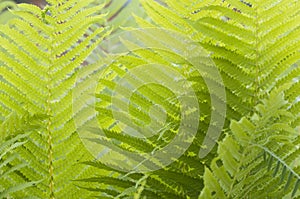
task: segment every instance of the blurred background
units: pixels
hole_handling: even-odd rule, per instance
[[[30,3],[38,6],[41,7],[45,6],[46,4],[45,0],[13,0],[17,3]]]

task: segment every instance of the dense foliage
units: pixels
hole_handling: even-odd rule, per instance
[[[0,7],[0,100],[0,198],[202,198],[300,198],[300,70],[299,66],[300,52],[300,2],[296,0],[263,1],[259,0],[176,0],[132,0],[112,1],[90,0],[47,0],[48,5],[43,8],[28,4],[16,4],[8,0],[0,0]],[[118,79],[139,65],[151,67],[151,63],[173,68],[193,83],[189,86],[194,90],[201,114],[192,120],[199,125],[188,149],[169,165],[155,171],[139,172],[128,172],[123,170],[126,160],[126,151],[135,152],[137,162],[145,152],[154,152],[169,143],[179,132],[180,120],[187,115],[178,115],[178,102],[171,91],[157,85],[142,87],[127,100],[132,104],[124,118],[134,118],[135,125],[142,128],[145,123],[151,122],[148,112],[151,105],[162,104],[166,112],[166,120],[170,126],[159,130],[157,135],[144,139],[127,135],[125,125],[116,125],[113,115],[108,109],[112,104],[108,89],[113,89],[118,86]],[[206,51],[221,74],[227,99],[218,96],[219,90],[209,90],[207,81],[217,84],[216,78],[209,71],[199,75],[189,72],[194,68],[186,55],[179,50],[186,42],[167,37],[158,30],[155,35],[139,34],[134,36],[147,45],[139,48],[129,41],[121,40],[129,52],[118,56],[110,55],[110,50],[121,46],[117,35],[123,31],[132,31],[136,28],[163,28],[187,38]],[[90,89],[92,77],[101,73],[94,95],[88,96],[98,100],[94,107],[97,112],[96,118],[103,130],[105,138],[90,141],[103,145],[113,146],[120,151],[115,157],[123,160],[113,165],[97,160],[83,143],[78,132],[78,123],[87,124],[92,120],[87,114],[90,107],[82,105],[82,92]],[[199,158],[199,150],[205,148],[203,141],[211,125],[217,130],[216,124],[210,124],[213,110],[222,115],[211,99],[211,95],[216,96],[221,104],[226,103],[226,116],[221,135],[217,144],[207,156]],[[161,77],[163,72],[154,66],[148,76]],[[146,167],[161,164],[155,159],[151,159]],[[146,71],[137,73],[144,78]],[[153,48],[153,44],[164,48]],[[90,129],[91,133],[96,133],[96,129]],[[114,42],[105,45],[106,41]]]

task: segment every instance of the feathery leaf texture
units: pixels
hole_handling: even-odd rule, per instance
[[[101,72],[102,76],[99,80],[96,92],[96,96],[99,102],[95,104],[96,110],[98,113],[97,118],[99,123],[103,129],[103,136],[98,133],[97,129],[88,129],[96,135],[95,139],[91,139],[88,141],[105,146],[112,147],[114,151],[103,155],[101,158],[105,160],[105,158],[119,160],[118,165],[106,165],[109,167],[118,167],[126,170],[127,164],[130,165],[133,158],[137,166],[144,160],[145,154],[155,152],[170,143],[179,130],[180,117],[185,117],[179,115],[179,103],[177,97],[173,92],[162,85],[152,84],[146,84],[131,94],[126,85],[120,89],[124,97],[131,95],[128,115],[124,114],[121,116],[123,124],[118,125],[114,120],[113,114],[110,108],[111,104],[111,90],[118,86],[118,79],[126,74],[142,84],[146,73],[160,80],[164,80],[167,82],[174,78],[171,74],[167,74],[166,71],[174,70],[181,74],[183,78],[190,79],[190,84],[195,90],[197,97],[203,95],[208,95],[207,87],[199,87],[199,81],[204,81],[194,70],[191,65],[180,53],[176,54],[174,50],[151,49],[145,48],[131,51],[127,54],[114,59],[114,61]],[[194,174],[204,170],[203,164],[199,164],[199,159],[196,154],[199,152],[200,144],[193,144],[193,149],[186,153],[184,153],[180,159],[162,171],[158,171],[149,176],[143,190],[140,194],[142,196],[149,196],[161,191],[160,198],[171,198],[169,197],[184,198],[186,195],[194,198],[199,195],[202,185],[199,176]],[[141,126],[149,124],[151,120],[158,123],[154,127],[160,127],[155,134],[145,139],[125,134],[123,127],[125,125],[130,125],[131,117],[137,126]],[[165,71],[156,67],[152,66],[152,73],[135,72],[132,74],[125,72],[133,69],[137,69],[141,66],[145,66],[148,64],[156,64],[163,67],[173,68]],[[150,108],[158,104],[166,110],[166,116],[165,121],[168,125],[164,126],[164,120],[154,119],[159,116],[153,108],[153,115],[148,114]],[[153,158],[146,161],[144,166],[151,169],[164,164],[157,159]],[[143,37],[148,35],[139,31],[136,35],[144,42],[160,42],[157,38],[149,36],[146,41]],[[209,103],[209,99],[208,101],[199,102],[203,114],[209,115],[210,109],[206,107]],[[82,179],[82,181],[91,182],[102,183],[102,177],[94,176],[92,178]],[[164,40],[166,46],[180,44],[181,41],[175,42],[174,38],[169,37],[169,41]],[[199,140],[203,140],[203,129],[207,128],[207,121],[201,123],[204,128],[199,130]],[[134,153],[136,155],[131,155],[130,161],[121,161],[126,159],[126,152]],[[179,181],[194,181],[193,186],[182,183]],[[199,122],[199,117],[191,118],[191,123]],[[117,100],[115,105],[122,105],[122,100]],[[193,136],[182,142],[192,142]],[[98,193],[100,198],[108,193],[103,193]],[[127,45],[133,45],[128,42],[122,41]],[[180,142],[177,147],[176,149],[180,151]],[[120,178],[126,174],[120,172]],[[158,190],[150,188],[154,185]],[[183,67],[176,67],[182,63]],[[98,189],[91,189],[97,193]],[[128,185],[127,189],[133,188]],[[168,158],[172,159],[172,154]]]
[[[300,33],[299,14],[300,2],[296,0],[265,1],[261,0],[206,0],[202,1],[186,0],[141,0],[107,1],[99,6],[96,0],[80,1],[71,0],[67,1],[48,0],[49,5],[42,10],[33,5],[23,4],[13,11],[16,17],[0,27],[0,114],[1,128],[6,129],[1,135],[7,146],[14,149],[11,153],[1,152],[5,158],[4,177],[0,179],[1,196],[45,198],[77,198],[81,197],[118,198],[216,198],[275,198],[280,197],[299,198],[300,174],[300,145],[299,141],[300,117],[300,82],[299,73]],[[194,119],[199,121],[199,130],[188,150],[170,165],[159,170],[145,174],[121,172],[124,161],[117,165],[108,165],[95,161],[82,144],[76,132],[74,118],[84,124],[90,121],[83,116],[86,112],[84,108],[72,114],[72,98],[74,105],[81,104],[80,98],[72,97],[74,86],[86,91],[90,88],[92,76],[106,67],[96,54],[107,54],[107,47],[118,47],[117,42],[94,50],[105,37],[109,37],[110,32],[105,26],[112,26],[113,33],[120,32],[119,26],[136,26],[143,27],[161,27],[175,31],[191,38],[194,42],[207,50],[222,75],[226,90],[227,113],[223,136],[217,148],[202,160],[197,156],[207,129],[210,123],[211,110],[219,107],[211,107],[210,92],[217,94],[217,90],[210,91],[201,77],[191,77],[202,115]],[[152,121],[146,111],[155,103],[162,103],[167,111],[167,120],[172,121],[172,125],[165,134],[154,136],[147,140],[133,138],[122,133],[122,125],[115,125],[111,112],[107,111],[111,100],[109,96],[102,92],[104,87],[113,88],[118,77],[138,65],[155,63],[172,67],[190,67],[184,56],[173,53],[170,44],[170,51],[159,49],[139,49],[117,58],[110,65],[105,78],[100,79],[96,96],[101,102],[96,104],[99,123],[106,127],[105,138],[90,141],[114,146],[119,155],[115,158],[124,158],[123,151],[150,152],[169,143],[176,132],[181,117],[175,114],[178,107],[171,92],[157,86],[140,88],[139,92],[131,96],[130,115],[124,115],[127,120],[131,119],[138,125],[142,126]],[[21,129],[30,131],[21,125],[28,123],[28,118],[24,120],[27,110],[32,115],[39,113],[43,128],[32,132],[19,139],[22,134],[15,134]],[[170,39],[158,34],[138,38],[147,45]],[[159,165],[160,161],[152,160],[147,166]],[[135,22],[126,20],[131,14],[135,18]],[[214,77],[208,77],[211,82],[215,82]],[[136,154],[135,159],[139,161],[141,157]],[[130,48],[132,43],[124,41]],[[143,99],[143,95],[147,96],[148,100]],[[76,83],[76,78],[82,80]],[[164,97],[172,99],[166,101]]]
[[[18,148],[23,146],[27,142],[26,138],[34,131],[43,129],[41,125],[43,120],[47,118],[43,115],[36,114],[31,116],[28,112],[21,116],[12,113],[1,125],[1,136],[6,135],[10,136],[1,137],[0,150],[0,177],[3,183],[1,183],[0,188],[0,198],[5,198],[9,196],[13,193],[35,185],[42,181],[28,181],[24,182],[20,181],[21,177],[19,173],[18,174],[19,170],[27,166],[29,164],[20,159],[18,152]],[[18,161],[18,164],[14,163]]]
[[[203,132],[198,134],[192,145],[184,156],[164,170],[158,175],[160,187],[154,191],[158,192],[166,187],[177,191],[172,192],[179,194],[175,197],[185,196],[195,198],[195,196],[187,194],[186,190],[178,191],[177,186],[180,180],[168,181],[161,176],[171,176],[170,170],[184,170],[185,166],[195,172],[196,167],[200,173],[190,175],[196,177],[202,190],[202,183],[201,176],[208,179],[204,181],[204,189],[200,196],[219,198],[233,197],[238,198],[244,197],[257,198],[263,196],[270,196],[277,197],[276,193],[288,196],[297,196],[299,187],[299,163],[298,138],[291,138],[291,134],[300,126],[299,97],[299,47],[299,2],[282,0],[274,1],[260,1],[211,0],[203,1],[181,0],[177,1],[169,0],[160,1],[146,0],[139,0],[148,16],[147,19],[137,16],[135,18],[140,27],[162,27],[190,36],[193,40],[211,53],[211,57],[221,73],[226,88],[227,102],[227,120],[224,130],[238,126],[239,130],[232,129],[220,144],[217,154],[211,153],[209,158],[201,160],[189,155],[195,153],[199,149]],[[169,54],[158,53],[161,57],[148,51],[141,51],[135,56],[128,56],[116,63],[117,66],[140,64],[145,60],[150,61],[179,59]],[[117,145],[124,142],[137,151],[140,144],[132,145],[135,141],[127,137],[121,136],[115,132],[108,133]],[[257,132],[251,128],[260,127],[265,134],[252,140],[243,134],[235,136],[234,133],[245,131],[251,135]],[[133,115],[147,123],[147,116],[138,110],[132,110]],[[265,115],[259,116],[253,113],[263,113],[272,110],[278,114],[276,121],[270,121],[271,111]],[[205,117],[203,124],[209,124],[209,111],[208,106],[201,107]],[[104,112],[103,107],[98,107],[98,111],[107,117],[111,117],[112,112]],[[208,99],[208,94],[202,91],[198,93],[201,99]],[[113,87],[116,86],[109,81],[102,81],[102,85]],[[246,147],[243,138],[248,142],[252,141],[251,150]],[[97,95],[104,101],[110,101],[109,96]],[[284,87],[283,92],[275,92],[280,87],[286,84],[291,86]],[[145,186],[155,187],[148,179]],[[110,119],[104,120],[107,126],[112,124]],[[284,103],[283,94],[288,102],[288,106]],[[199,87],[203,87],[204,83],[199,80]],[[262,119],[258,125],[256,118]],[[172,197],[163,194],[159,197]],[[261,143],[257,147],[253,143]],[[141,38],[145,41],[150,38]],[[146,149],[149,145],[144,143]],[[154,37],[160,38],[161,34]],[[211,156],[217,156],[212,160]],[[270,136],[269,141],[266,135]],[[137,59],[142,56],[142,60]],[[241,167],[237,166],[241,162]],[[205,173],[204,167],[206,163]]]
[[[72,117],[72,91],[76,77],[76,72],[88,56],[109,32],[107,27],[100,28],[97,24],[103,21],[104,15],[99,13],[104,5],[92,6],[93,0],[83,1],[64,1],[48,0],[49,4],[42,10],[34,5],[24,4],[19,4],[17,9],[12,10],[16,17],[0,27],[0,84],[1,88],[0,109],[0,117],[5,124],[8,117],[13,113],[21,116],[26,110],[30,113],[42,113],[48,116],[42,123],[44,128],[27,136],[27,141],[17,148],[18,161],[9,162],[12,169],[24,161],[27,165],[16,172],[12,172],[0,179],[1,187],[12,185],[8,181],[20,183],[20,188],[4,187],[8,190],[19,190],[11,196],[19,198],[29,197],[42,198],[77,198],[82,194],[88,197],[88,193],[73,185],[72,181],[93,171],[83,165],[77,164],[78,160],[92,160],[91,156],[86,150],[77,134]],[[24,189],[28,182],[37,182],[41,182],[34,186]]]
[[[295,161],[299,161],[300,136],[295,129],[291,128],[287,122],[293,117],[287,109],[287,101],[284,100],[284,94],[275,89],[271,94],[269,99],[265,100],[257,106],[257,112],[253,114],[251,118],[244,117],[238,122],[233,120],[230,127],[232,129],[220,143],[218,149],[218,156],[212,162],[210,168],[205,168],[204,179],[204,187],[199,198],[242,198],[246,196],[253,198],[274,198],[295,197],[300,195],[299,188],[300,172],[300,168]]]

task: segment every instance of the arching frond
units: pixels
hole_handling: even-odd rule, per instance
[[[204,182],[205,186],[201,193],[200,198],[242,198],[246,196],[253,198],[279,198],[299,196],[300,169],[298,162],[300,157],[299,152],[299,134],[295,129],[291,128],[289,122],[293,116],[287,109],[287,101],[284,100],[283,92],[272,91],[269,99],[265,100],[257,106],[257,112],[250,118],[243,117],[239,122],[235,121],[231,122],[231,132],[220,142],[218,150],[218,157],[214,159],[210,167],[205,169],[204,178]]]
[[[206,170],[204,178],[211,179],[204,182],[205,186],[211,188],[210,192],[203,191],[201,196],[219,198],[248,196],[252,198],[275,196],[276,190],[287,196],[286,194],[295,195],[299,186],[298,179],[298,167],[287,166],[298,159],[297,138],[290,145],[285,140],[290,138],[289,133],[294,132],[299,124],[299,69],[298,65],[299,55],[299,22],[299,3],[295,1],[246,1],[223,0],[200,1],[182,0],[178,1],[168,0],[161,1],[141,0],[141,4],[149,18],[134,17],[140,27],[163,27],[187,35],[211,53],[211,57],[221,73],[226,88],[227,118],[225,129],[229,129],[231,120],[242,121],[239,123],[231,121],[232,133],[237,133],[233,126],[238,126],[242,129],[250,125],[264,129],[264,133],[270,133],[270,140],[256,147],[252,142],[252,151],[244,152],[251,155],[246,157],[239,171],[235,171],[236,164],[243,160],[239,150],[244,146],[235,136],[230,134],[221,142],[217,156]],[[152,52],[140,50],[135,56],[125,56],[111,67],[110,74],[105,75],[111,80],[101,82],[102,86],[112,89],[117,86],[113,81],[118,75],[122,76],[127,71],[126,67],[145,63],[155,63],[168,64],[168,61],[180,60],[180,58],[160,52],[156,54]],[[118,136],[114,131],[122,131],[111,119],[113,113],[104,111],[112,99],[107,96],[97,95],[103,104],[99,104],[98,110],[104,118],[101,122],[114,129],[113,133],[107,133],[116,143],[134,150],[139,150],[139,144],[132,148],[132,143],[137,141],[124,136]],[[198,164],[198,170],[204,170],[201,160],[196,160],[186,155],[170,166],[174,170],[182,169],[184,164],[188,166]],[[255,107],[271,110],[282,116],[281,121],[269,121],[269,115],[257,116],[253,113],[262,113],[263,109],[256,111]],[[192,154],[201,147],[204,130],[193,143],[188,154]],[[274,186],[274,180],[278,180],[278,172],[288,168],[292,178],[286,176],[278,186]],[[132,114],[147,123],[148,119],[141,109],[132,109]],[[272,91],[285,84],[292,84],[283,91],[289,106],[285,105],[282,100],[283,93]],[[160,184],[176,190],[176,186],[170,182],[161,179]],[[149,45],[156,42],[150,37],[138,38]],[[208,116],[210,111],[204,104],[200,109]],[[204,99],[209,98],[207,94],[200,91],[196,93]],[[191,197],[195,197],[188,194],[183,186],[181,191],[173,193],[183,193]],[[209,117],[204,120],[203,130],[209,124]],[[227,146],[233,157],[222,151]],[[275,142],[283,143],[280,147],[272,146]],[[156,38],[166,39],[163,35],[156,34]],[[168,169],[159,174],[168,176]],[[271,127],[267,129],[266,125],[266,121],[270,122]],[[249,129],[248,134],[253,134],[257,131]],[[197,79],[200,88],[204,83]],[[237,172],[236,176],[231,179],[233,172]],[[211,162],[210,157],[202,161]],[[145,102],[143,110],[148,110]],[[250,180],[244,179],[252,174]],[[123,68],[117,68],[121,65],[127,65]],[[273,106],[279,102],[279,107]],[[251,180],[256,183],[248,184]],[[265,153],[266,160],[262,159]],[[238,160],[231,161],[232,157]],[[202,184],[199,178],[197,183]],[[267,193],[263,190],[272,190]],[[135,99],[139,102],[138,95]],[[146,147],[146,143],[140,142]],[[216,192],[214,188],[221,190]],[[274,173],[275,177],[269,175]],[[256,123],[259,119],[261,123]],[[272,135],[273,130],[276,135]],[[217,174],[217,178],[212,177]],[[241,182],[236,187],[237,182]]]
[[[54,1],[48,0],[49,5],[42,10],[36,6],[27,4],[20,4],[13,12],[16,17],[0,27],[0,83],[1,87],[0,96],[0,118],[6,120],[11,113],[21,114],[25,111],[32,113],[38,112],[45,114],[48,118],[43,121],[43,129],[28,135],[27,140],[17,151],[20,161],[28,163],[26,167],[20,168],[18,172],[9,173],[6,178],[0,178],[0,184],[9,190],[11,184],[6,180],[17,175],[19,183],[42,181],[37,184],[24,190],[18,197],[59,198],[74,198],[83,194],[88,197],[88,193],[74,186],[72,181],[91,172],[86,166],[75,164],[80,160],[86,161],[92,158],[83,145],[76,132],[72,111],[72,92],[76,78],[76,72],[88,56],[109,32],[107,27],[100,28],[97,24],[102,22],[104,17],[100,12],[104,5],[91,6],[92,0],[86,1]],[[12,167],[18,167],[19,162],[13,162]]]
[[[0,121],[1,125],[0,144],[0,197],[29,198],[167,198],[279,198],[299,198],[300,174],[299,128],[300,124],[299,68],[300,48],[299,0],[264,1],[260,0],[176,0],[116,0],[106,1],[98,0],[76,1],[47,0],[48,4],[43,10],[34,5],[22,4],[11,10],[15,17],[0,27]],[[184,133],[196,129],[194,136],[188,136],[175,143],[172,153],[159,158],[151,158],[156,152],[170,144],[178,134],[181,119],[191,116],[188,125],[184,126]],[[115,160],[115,162],[99,162],[90,154],[77,133],[85,126],[92,124],[100,125],[101,135],[94,125],[87,130],[96,137],[88,139],[99,160]],[[131,32],[133,27],[168,28],[174,36],[166,35],[164,31],[145,32],[141,31],[133,36],[135,42],[114,36],[123,31]],[[192,88],[196,97],[196,107],[187,102],[188,109],[180,113],[179,100],[173,92],[183,93]],[[205,158],[199,158],[199,150],[208,148],[202,141],[207,138],[213,142],[216,138],[207,133],[209,128],[214,132],[224,132],[218,144]],[[187,50],[193,51],[193,47],[202,47],[208,53],[198,56],[204,61],[199,73],[193,71],[193,60],[188,60]],[[220,95],[223,87],[212,71],[212,66],[216,65],[222,77],[227,97]],[[155,131],[147,131],[146,138],[130,130],[134,127],[145,130],[150,123]],[[225,123],[211,122],[213,116],[220,118],[225,115],[220,107],[226,102],[227,107]],[[144,169],[161,168],[154,171],[141,172],[137,170],[127,173],[125,169],[133,165]],[[96,144],[111,147],[111,151],[96,151]],[[176,82],[183,82],[175,74],[188,80],[188,84],[174,86]],[[109,54],[124,47],[128,52],[121,54]],[[169,78],[174,80],[169,89],[164,84]],[[0,1],[0,8],[8,6],[7,1]],[[192,42],[191,48],[185,49],[186,41]],[[210,65],[205,62],[209,56],[214,62]],[[179,157],[172,156],[178,151],[183,151]],[[94,89],[95,77],[101,72]],[[8,11],[0,13],[1,21]],[[200,110],[200,115],[194,116],[195,110]],[[163,164],[167,160],[171,160],[172,164]],[[90,116],[91,105],[95,109]],[[134,89],[130,89],[134,85],[141,85]],[[129,81],[122,83],[122,77]],[[142,65],[144,70],[136,70]],[[214,88],[210,89],[208,84],[212,84]],[[122,109],[128,103],[128,109]],[[213,104],[213,96],[217,103]]]

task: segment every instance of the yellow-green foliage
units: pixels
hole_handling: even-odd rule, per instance
[[[48,0],[49,5],[43,10],[33,5],[21,4],[12,12],[17,16],[5,25],[1,25],[0,32],[0,63],[1,77],[0,81],[1,89],[1,102],[0,111],[1,123],[6,124],[10,114],[22,115],[26,112],[32,114],[41,113],[47,116],[42,122],[43,128],[30,134],[23,145],[15,150],[19,157],[9,162],[8,167],[17,168],[19,172],[12,172],[0,178],[0,191],[4,194],[13,186],[19,184],[38,181],[39,183],[29,188],[20,190],[13,195],[17,198],[32,197],[45,198],[72,198],[88,194],[75,186],[72,180],[85,175],[91,171],[82,165],[76,163],[91,158],[78,137],[72,118],[72,91],[76,77],[76,72],[85,59],[102,40],[107,33],[105,26],[101,28],[96,24],[103,20],[104,15],[97,14],[102,9],[103,5],[89,6],[93,1],[54,1]],[[20,161],[29,164],[25,167],[19,167]],[[85,34],[92,30],[90,34]]]
[[[140,0],[151,21],[136,17],[137,22],[143,27],[161,27],[171,29],[190,36],[196,42],[210,52],[212,58],[221,72],[226,89],[227,99],[227,119],[232,122],[228,123],[224,127],[228,134],[220,144],[218,150],[217,157],[204,171],[204,189],[200,195],[204,198],[265,198],[269,197],[274,198],[299,194],[299,164],[294,162],[299,161],[299,124],[300,120],[299,103],[299,66],[300,50],[299,35],[300,31],[299,16],[300,1],[256,1],[214,0],[200,1],[182,0],[176,1],[166,0],[161,3],[148,0]],[[259,135],[263,134],[265,142],[258,142],[259,137],[249,138],[248,142],[257,142],[257,146],[251,146],[252,152],[244,152],[245,145],[234,135],[242,132],[247,124],[243,118],[238,126],[234,120],[240,120],[243,116],[249,117],[256,114],[265,114],[255,117],[252,125],[259,129]],[[279,94],[279,98],[272,92],[284,84],[290,84]],[[277,173],[283,170],[288,170],[280,182]],[[254,136],[258,133],[253,129],[246,133]],[[265,162],[259,157],[262,152],[267,156]],[[282,104],[282,95],[285,96],[286,103]],[[269,121],[273,113],[279,115]],[[268,168],[261,166],[268,161]],[[281,118],[280,113],[288,117]],[[274,177],[268,175],[274,171]],[[297,137],[292,139],[291,134]],[[284,122],[279,123],[282,118]],[[230,148],[225,152],[226,147]],[[259,110],[254,109],[259,106]]]
[[[209,168],[205,168],[204,179],[204,187],[199,198],[242,198],[246,196],[250,198],[285,198],[299,197],[300,174],[300,166],[299,162],[300,158],[299,144],[300,139],[299,132],[295,129],[291,127],[291,122],[295,116],[289,111],[289,103],[284,98],[284,93],[274,89],[267,99],[262,100],[262,104],[257,105],[255,113],[250,118],[244,117],[238,122],[232,121],[230,127],[231,131],[220,143],[218,149],[218,157],[213,160]]]
[[[0,27],[0,120],[1,124],[0,163],[0,195],[18,198],[89,198],[93,196],[101,198],[252,198],[299,198],[300,174],[300,139],[299,135],[300,117],[300,102],[299,97],[300,83],[299,68],[300,50],[300,2],[296,0],[144,0],[121,1],[109,1],[99,6],[98,1],[48,0],[49,4],[43,11],[33,5],[21,4],[13,12],[16,17]],[[187,151],[170,165],[154,172],[143,173],[126,173],[113,168],[123,164],[111,166],[95,161],[85,148],[77,135],[73,117],[81,118],[83,111],[72,114],[72,91],[75,86],[77,71],[81,71],[79,86],[84,89],[89,87],[89,80],[96,70],[102,70],[103,60],[95,62],[96,55],[94,49],[110,33],[109,28],[115,32],[119,31],[119,26],[137,25],[141,27],[161,27],[183,34],[208,51],[221,74],[226,90],[227,113],[223,133],[217,147],[205,158],[201,159],[197,156],[210,121],[210,111],[215,108],[210,106],[210,94],[202,78],[195,76],[193,88],[199,99],[199,105],[202,115],[194,119],[199,121],[199,130],[193,142]],[[115,75],[114,70],[122,74],[130,68],[140,64],[156,63],[170,66],[175,63],[189,67],[185,57],[164,49],[145,49],[134,50],[113,60],[105,74]],[[96,142],[111,142],[125,150],[150,151],[164,142],[156,144],[121,134],[122,128],[104,132],[110,137]],[[101,115],[104,107],[96,103],[96,108],[99,113],[99,121],[105,120],[107,126],[112,124],[111,115]],[[132,115],[139,122],[147,122],[149,118],[142,112],[132,108]],[[145,43],[158,42],[161,35],[139,39]],[[168,114],[175,126],[179,124],[176,114]],[[99,81],[99,87],[113,84],[114,78],[109,81]],[[124,17],[133,13],[135,22],[127,22]],[[168,95],[168,93],[155,87],[157,95]],[[166,104],[168,110],[176,110],[176,104]],[[134,95],[133,102],[142,104],[143,100]],[[105,101],[107,97],[96,92],[96,97]],[[138,9],[142,9],[146,13],[134,13]],[[80,99],[74,98],[76,105]],[[25,128],[23,124],[33,124]],[[152,101],[157,98],[151,95]],[[7,149],[13,149],[8,154]],[[125,8],[129,4],[134,6]]]

